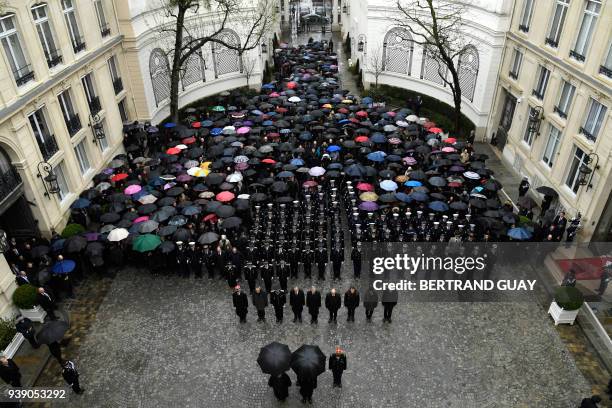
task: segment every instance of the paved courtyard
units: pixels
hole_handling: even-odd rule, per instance
[[[442,303],[401,304],[396,307],[392,324],[382,324],[382,307],[377,308],[373,323],[366,323],[363,308],[359,308],[355,323],[347,323],[345,311],[340,312],[337,326],[328,324],[326,312],[322,312],[319,326],[292,323],[290,309],[286,308],[284,324],[276,324],[270,307],[267,323],[256,323],[254,310],[249,310],[248,323],[240,325],[231,305],[231,296],[225,282],[217,281],[152,277],[145,271],[126,270],[118,275],[99,309],[95,323],[81,347],[78,361],[86,394],[69,397],[74,407],[253,407],[302,406],[297,388],[292,386],[288,403],[278,404],[256,362],[260,347],[272,341],[285,342],[293,351],[302,344],[318,344],[327,355],[339,344],[347,351],[348,365],[342,389],[331,388],[331,372],[320,377],[314,396],[314,406],[325,407],[556,407],[575,407],[577,401],[590,393],[590,388],[563,344],[543,309],[535,303],[482,304]],[[340,287],[343,292],[353,282],[345,281]],[[310,282],[299,281],[301,287],[310,286]],[[324,292],[332,283],[325,281]]]

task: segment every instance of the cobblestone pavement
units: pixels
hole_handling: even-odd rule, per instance
[[[70,395],[69,401],[73,407],[254,407],[301,406],[297,388],[292,386],[288,403],[278,404],[256,362],[259,348],[272,341],[285,342],[293,350],[305,343],[319,345],[325,353],[331,353],[337,344],[347,350],[349,367],[344,376],[344,389],[332,389],[330,372],[321,375],[313,404],[322,407],[479,407],[575,407],[578,400],[590,393],[590,387],[563,344],[542,308],[534,303],[483,304],[445,303],[400,304],[395,308],[393,324],[381,324],[382,308],[377,307],[373,323],[366,323],[363,308],[358,309],[356,323],[346,323],[343,309],[336,325],[327,323],[327,313],[322,311],[319,326],[292,323],[288,307],[284,324],[275,324],[270,307],[267,323],[256,323],[253,309],[249,310],[248,323],[241,325],[232,309],[230,291],[222,281],[152,277],[146,272],[129,269],[118,275],[98,312],[96,321],[82,343],[78,362],[85,394],[80,396]],[[339,288],[343,292],[352,282],[346,279]],[[333,285],[328,279],[322,287],[326,291]],[[301,287],[310,286],[311,282],[299,281]]]

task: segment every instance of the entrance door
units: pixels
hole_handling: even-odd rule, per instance
[[[29,203],[22,194],[0,217],[0,228],[6,231],[9,236],[20,237],[40,236],[39,231],[37,226],[37,222],[32,214]]]
[[[502,151],[507,141],[507,134],[511,127],[513,119],[515,109],[516,105],[516,98],[512,94],[505,90],[505,99],[503,108],[498,128],[497,139],[498,141],[497,146]]]

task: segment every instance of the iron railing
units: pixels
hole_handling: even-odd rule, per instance
[[[0,201],[4,200],[7,197],[21,185],[22,180],[19,174],[15,168],[11,166],[11,168],[5,172],[0,173]]]
[[[12,72],[13,73],[17,86],[21,86],[34,79],[34,72],[30,63]]]
[[[120,78],[116,78],[113,82],[113,85],[115,92],[116,95],[120,93],[124,88],[123,87],[122,79],[119,77]]]
[[[67,119],[65,119],[66,125],[69,132],[70,136],[74,136],[78,131],[82,129],[82,126],[78,113],[75,113],[75,114]]]
[[[37,138],[37,143],[45,161],[48,161],[59,149],[55,139],[54,135],[49,135],[43,136],[43,140]]]
[[[111,34],[111,30],[108,24],[108,23],[100,27],[101,36],[103,37],[103,38],[108,36]]]
[[[585,61],[585,56],[573,50],[572,49],[569,53],[570,56],[578,61],[583,62]]]
[[[98,96],[94,96],[88,103],[90,110],[92,116],[96,115],[101,110],[101,106],[100,101]]]
[[[79,37],[75,39],[74,39],[72,44],[74,53],[76,54],[86,49],[86,44],[83,39],[83,37]]]
[[[48,54],[46,56],[47,63],[49,68],[55,67],[61,63],[63,59],[61,55],[58,50],[53,50]]]

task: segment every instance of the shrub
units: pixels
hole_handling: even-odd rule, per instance
[[[0,319],[0,350],[3,350],[10,344],[17,332],[14,324],[11,319]]]
[[[20,286],[15,290],[12,297],[14,305],[20,309],[32,309],[36,305],[37,301],[37,288],[29,284],[24,285]]]
[[[82,225],[74,223],[72,223],[67,225],[64,229],[61,234],[62,238],[66,239],[79,234],[85,232],[85,228]]]
[[[584,302],[584,299],[582,294],[577,288],[568,286],[562,286],[556,289],[554,299],[557,304],[563,309],[568,311],[572,311],[576,310],[580,308]]]

